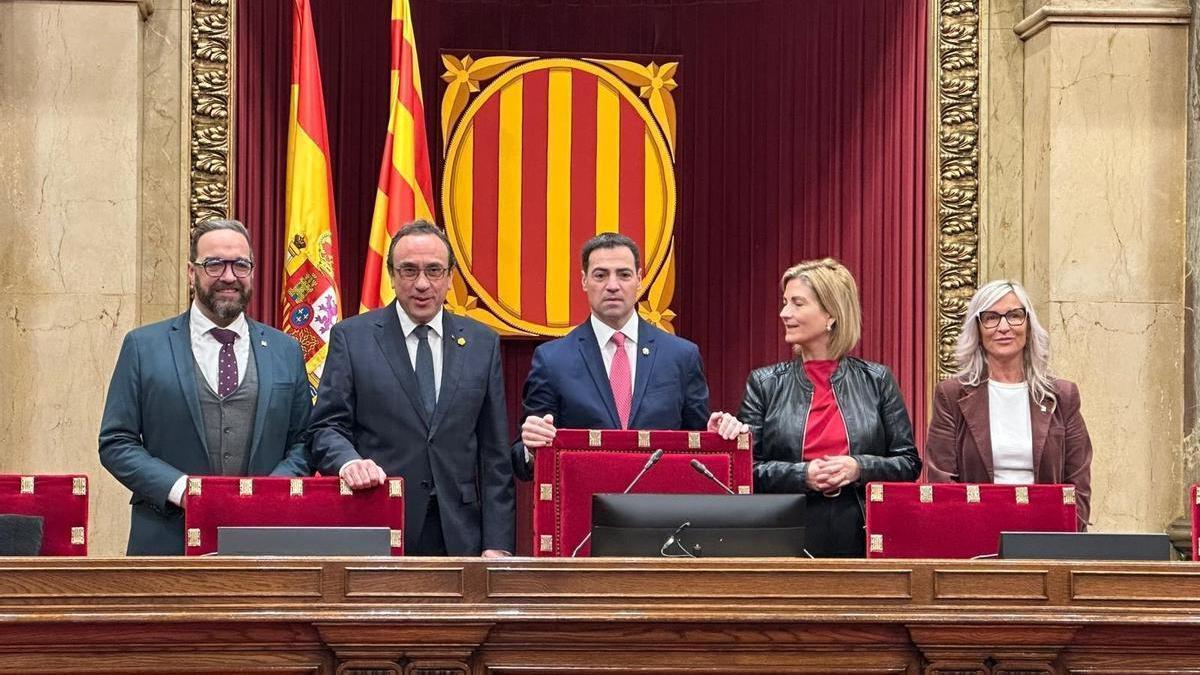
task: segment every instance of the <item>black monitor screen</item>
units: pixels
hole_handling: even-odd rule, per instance
[[[704,494],[597,494],[593,496],[591,556],[663,557],[804,557],[805,497],[799,494],[718,495]]]
[[[1167,533],[1071,533],[1049,532],[1000,532],[999,557],[1003,559],[1028,559],[1160,561],[1177,559]]]

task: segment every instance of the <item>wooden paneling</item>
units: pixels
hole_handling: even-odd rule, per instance
[[[0,673],[282,673],[436,675],[607,673],[878,673],[1010,675],[1027,674],[1200,673],[1200,568],[1190,563],[1076,563],[1001,561],[908,561],[540,559],[127,559],[8,559],[0,569]]]
[[[978,600],[983,599],[1006,600],[1050,600],[1046,572],[1038,570],[1024,571],[983,570],[979,571],[963,570],[948,570],[935,572],[933,595],[938,600]],[[980,585],[986,585],[992,589],[993,595],[985,595],[980,592]]]
[[[160,568],[140,565],[93,567],[84,562],[68,567],[33,570],[0,567],[0,597],[7,601],[33,600],[39,603],[74,602],[109,602],[120,601],[149,602],[174,598],[203,599],[210,601],[252,601],[258,599],[318,599],[322,597],[321,567],[250,567],[232,568],[215,564],[202,575],[197,575],[194,568],[165,566]]]
[[[910,574],[905,570],[823,570],[819,568],[799,570],[769,570],[737,567],[650,569],[635,564],[623,567],[576,567],[551,570],[518,567],[490,570],[488,576],[488,597],[495,599],[583,601],[613,601],[662,598],[663,589],[670,589],[676,601],[749,600],[792,604],[798,600],[824,599],[885,600],[909,600],[911,596]]]
[[[386,599],[392,601],[426,599],[448,599],[461,600],[464,596],[463,567],[430,568],[347,567],[345,575],[345,598],[350,599]]]

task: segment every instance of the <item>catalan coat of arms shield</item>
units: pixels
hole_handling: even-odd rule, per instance
[[[625,60],[491,56],[478,58],[443,55],[447,85],[441,109],[445,157],[441,196],[443,220],[461,270],[446,301],[450,310],[477,318],[506,335],[561,336],[588,317],[589,308],[581,286],[580,251],[584,242],[600,232],[622,232],[639,244],[643,274],[638,309],[645,319],[669,331],[674,314],[669,308],[674,289],[673,241],[676,211],[674,78],[678,62],[642,64]]]

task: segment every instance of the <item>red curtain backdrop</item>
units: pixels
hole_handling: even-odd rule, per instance
[[[679,102],[676,331],[699,345],[704,357],[715,409],[737,411],[748,370],[789,357],[778,318],[781,272],[797,261],[830,255],[844,261],[859,281],[865,330],[857,354],[893,368],[915,421],[919,447],[925,433],[928,332],[924,165],[925,139],[926,0],[412,0],[432,156],[440,163],[441,50],[463,55],[474,50],[677,57]],[[389,0],[312,0],[327,106],[339,226],[344,306],[356,307],[387,115]],[[237,8],[234,214],[252,230],[260,262],[252,316],[274,322],[280,291],[291,9],[288,0],[241,1]],[[513,429],[517,426],[521,389],[535,343],[512,340],[505,343],[505,371]]]

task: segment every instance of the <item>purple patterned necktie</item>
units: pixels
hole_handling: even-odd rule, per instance
[[[224,398],[233,392],[238,387],[238,367],[233,345],[234,341],[239,337],[235,331],[221,328],[212,328],[210,332],[221,345],[218,362],[218,396]]]

